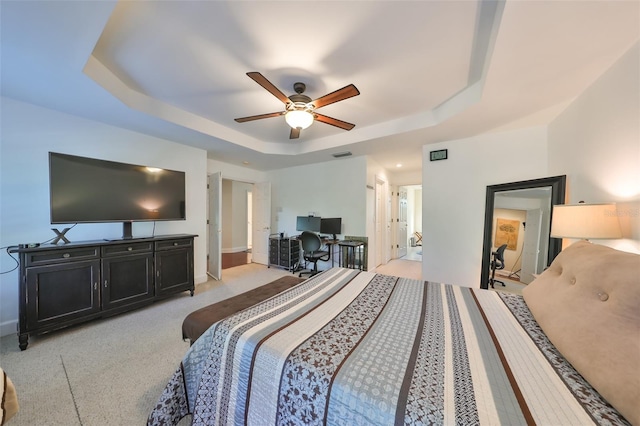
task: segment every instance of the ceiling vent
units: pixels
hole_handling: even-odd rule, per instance
[[[352,153],[348,151],[344,151],[346,152],[343,152],[332,154],[333,157],[338,158],[347,157],[352,155]]]

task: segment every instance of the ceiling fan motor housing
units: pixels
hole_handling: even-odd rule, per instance
[[[296,82],[293,86],[295,92],[299,94],[301,94],[306,90],[306,86],[304,83],[300,82]]]
[[[302,103],[307,104],[311,102],[311,98],[305,95],[301,94],[294,94],[288,97],[294,103]]]

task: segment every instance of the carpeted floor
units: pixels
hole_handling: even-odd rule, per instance
[[[6,336],[0,339],[0,364],[16,385],[21,411],[10,421],[9,426],[74,425],[98,426],[117,425],[144,425],[149,413],[189,346],[188,342],[182,340],[181,326],[185,317],[194,310],[250,290],[288,274],[285,270],[254,264],[248,264],[223,271],[223,281],[211,281],[196,286],[196,295],[190,298],[187,292],[141,309],[110,318],[95,321],[47,335],[31,337],[27,351],[20,352],[16,335]]]
[[[422,263],[417,261],[400,259],[394,259],[386,264],[378,266],[374,271],[382,274],[396,276],[413,279],[422,280]]]

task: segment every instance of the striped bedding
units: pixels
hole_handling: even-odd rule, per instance
[[[431,283],[341,268],[333,268],[265,301],[216,323],[190,348],[149,417],[149,424],[177,424],[186,414],[191,414],[193,424],[250,425],[283,424],[311,425],[474,424],[529,424],[552,425],[627,424],[625,420],[593,390],[553,347],[540,329],[520,296],[450,285]]]

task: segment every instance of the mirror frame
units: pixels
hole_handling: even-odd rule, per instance
[[[564,204],[565,200],[566,182],[566,175],[565,175],[501,184],[487,186],[486,195],[483,249],[480,288],[488,290],[491,256],[493,224],[494,197],[497,192],[545,187],[552,187],[551,200],[551,205]],[[549,237],[549,244],[547,265],[548,267],[562,249],[562,239]],[[551,208],[550,217],[551,222],[553,215],[553,208]]]

